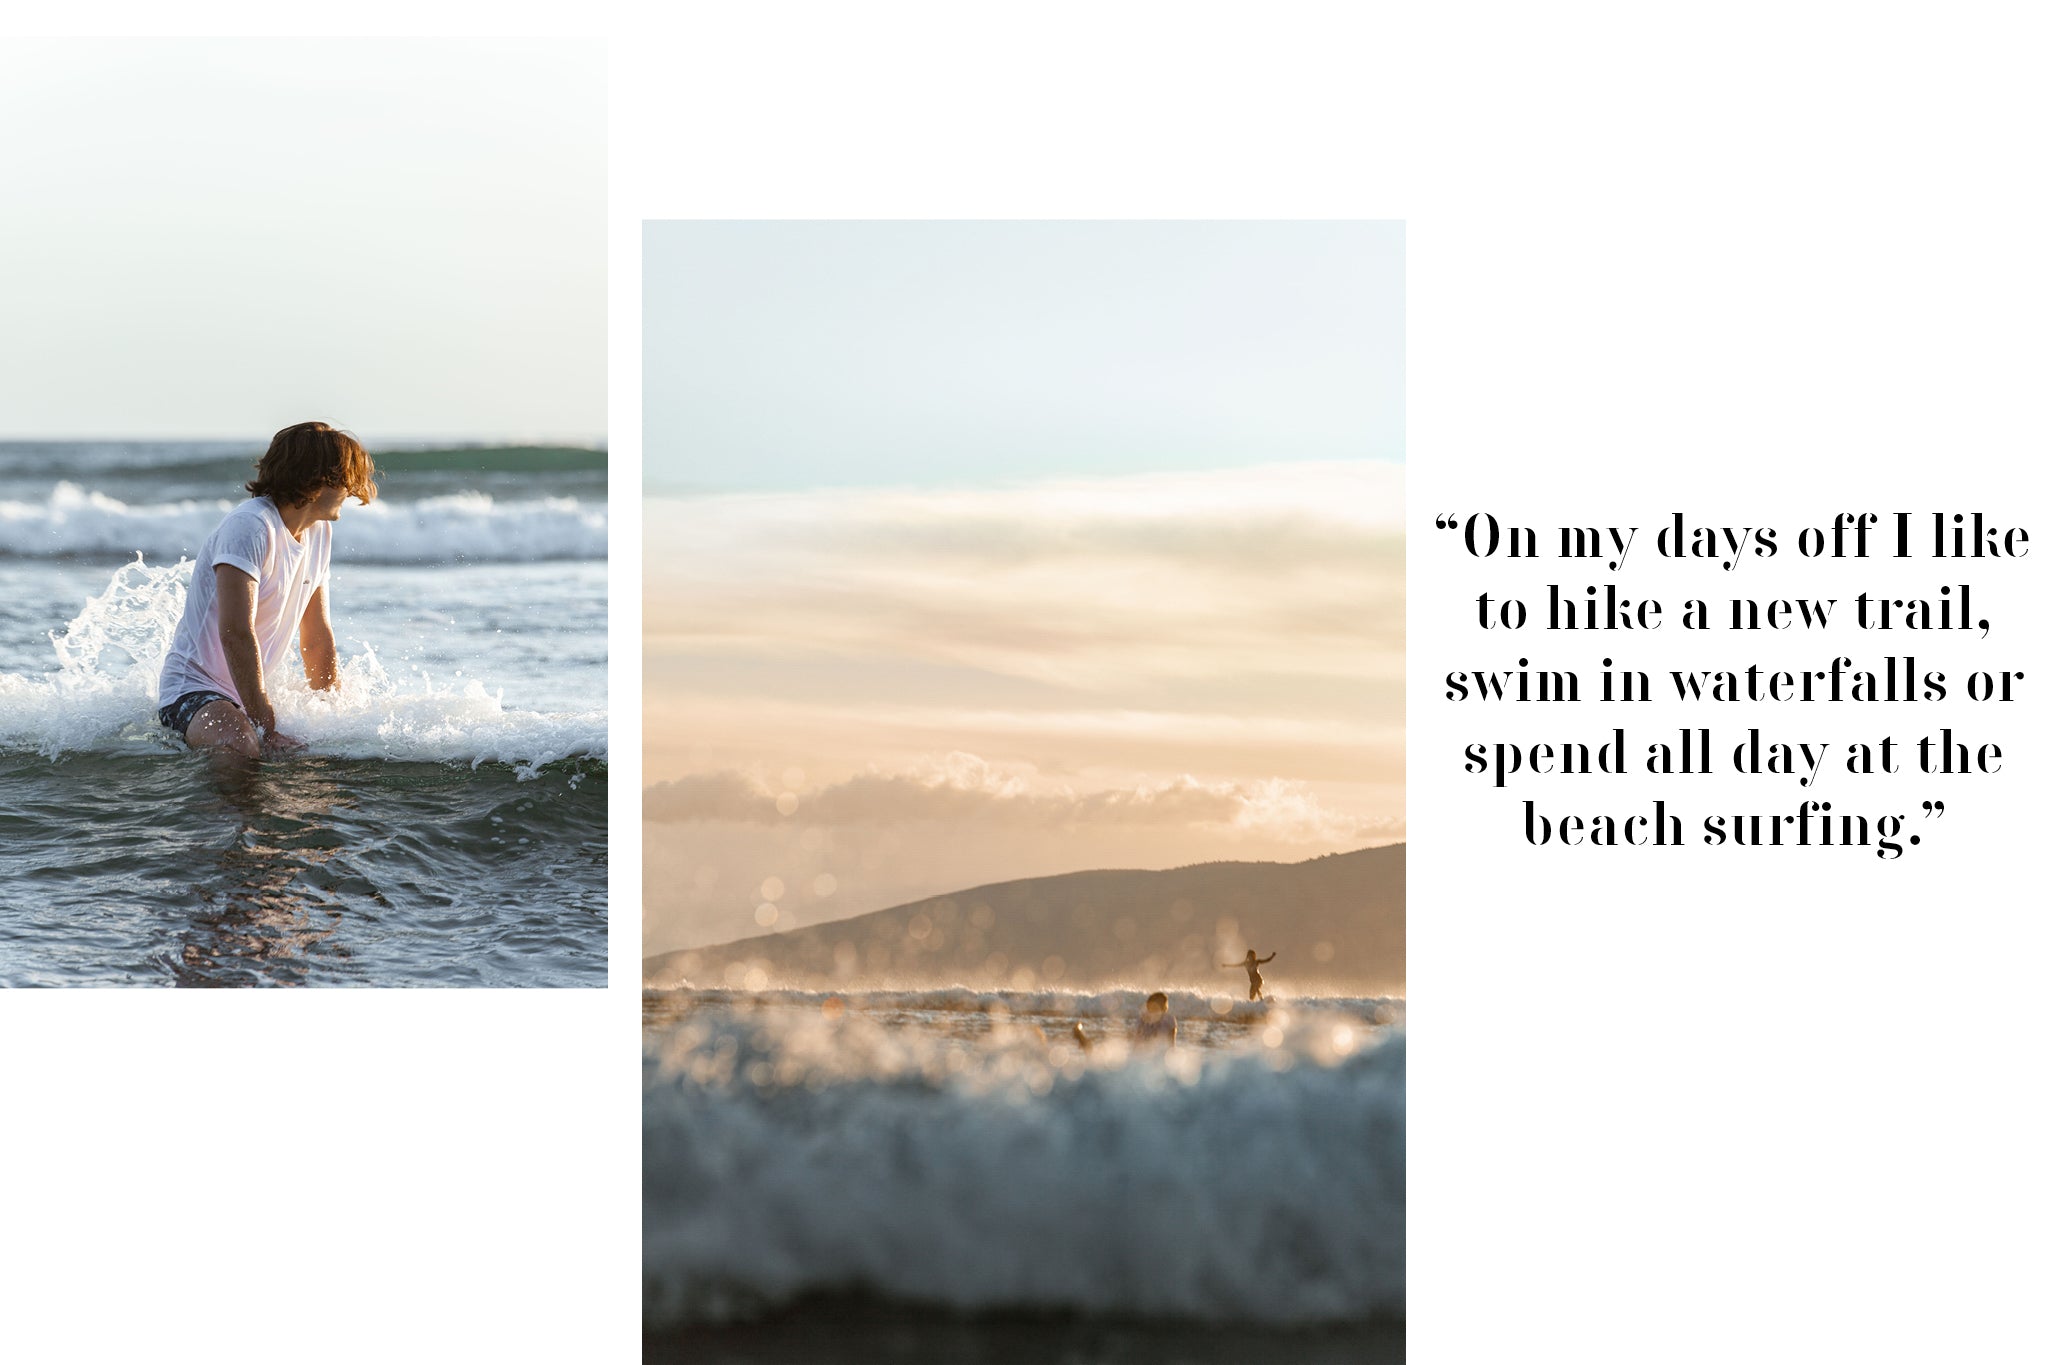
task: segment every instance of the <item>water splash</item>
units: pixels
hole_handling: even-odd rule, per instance
[[[509,764],[524,778],[561,759],[607,757],[608,723],[605,710],[547,713],[504,708],[503,693],[475,681],[440,685],[427,675],[402,682],[391,677],[371,645],[341,659],[335,690],[312,692],[296,665],[270,684],[281,732],[304,743],[309,753],[347,758]],[[156,721],[158,678],[184,604],[193,563],[151,567],[140,555],[114,573],[106,589],[90,599],[63,632],[50,635],[59,668],[40,677],[0,673],[0,749],[27,750],[54,759],[73,752],[146,749],[180,752],[183,746]]]

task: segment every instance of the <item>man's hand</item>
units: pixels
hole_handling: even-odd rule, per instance
[[[247,708],[248,717],[261,730],[263,748],[268,752],[285,752],[305,748],[303,742],[293,739],[278,732],[274,709],[266,699],[260,699]]]
[[[302,750],[306,747],[304,742],[276,732],[266,726],[263,735],[263,747],[266,752],[286,753]]]

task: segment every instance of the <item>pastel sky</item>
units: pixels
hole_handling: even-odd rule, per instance
[[[1269,462],[1403,458],[1402,224],[1393,222],[649,222],[643,231],[645,472],[650,492],[862,486],[979,484],[1062,475],[1240,468]]]
[[[1334,224],[901,224],[688,225],[650,226],[645,317],[670,343],[649,349],[645,619],[646,951],[656,952],[816,922],[999,879],[1108,866],[1167,866],[1223,858],[1296,859],[1398,839],[1403,834],[1404,474],[1399,455],[1400,239],[1398,227]],[[746,279],[816,282],[807,299],[750,307]],[[1039,397],[1023,435],[998,395],[1022,369]],[[946,262],[938,275],[900,272],[909,244]],[[713,365],[732,390],[679,363],[685,355]],[[656,398],[676,384],[700,396],[694,406]],[[1394,380],[1359,367],[1391,354]],[[762,415],[758,448],[743,418],[749,404]],[[991,273],[1007,281],[995,294],[968,285]],[[1307,282],[1329,281],[1342,308]]]
[[[606,99],[604,45],[594,40],[32,40],[0,45],[0,180],[7,199],[0,235],[0,437],[238,438],[318,416],[376,442],[418,437],[597,440],[606,432]]]

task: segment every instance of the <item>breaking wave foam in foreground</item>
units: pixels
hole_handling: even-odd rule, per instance
[[[156,689],[165,653],[181,612],[192,565],[152,567],[138,559],[115,572],[106,590],[89,601],[61,636],[52,637],[60,668],[40,677],[0,673],[0,749],[33,751],[54,759],[67,752],[183,748],[156,720]],[[547,763],[573,757],[606,758],[608,729],[606,712],[541,713],[509,709],[479,682],[395,681],[371,648],[341,661],[338,689],[315,694],[294,678],[273,689],[280,731],[305,743],[309,753],[344,758],[510,764],[527,777]]]
[[[381,501],[365,506],[348,503],[334,541],[334,558],[340,562],[386,563],[505,562],[603,559],[607,556],[608,509],[564,496],[502,502],[477,491],[404,502]],[[235,504],[226,500],[192,500],[150,505],[130,505],[105,494],[60,482],[45,503],[0,500],[0,555],[41,558],[140,553],[163,558],[194,553]]]
[[[736,1010],[720,1006],[694,1013],[646,1045],[643,1064],[643,1302],[650,1327],[743,1316],[812,1294],[857,1293],[963,1311],[1027,1310],[1297,1324],[1352,1321],[1402,1311],[1405,1280],[1405,1036],[1358,1028],[1338,1010],[1276,1011],[1244,1047],[1145,1054],[1103,1045],[1084,1055],[1030,1027],[1002,1027],[970,1046],[925,1030],[877,1025],[860,1010]]]

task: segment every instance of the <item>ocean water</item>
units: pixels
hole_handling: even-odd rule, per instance
[[[1245,1358],[1354,1360],[1398,1355],[1405,1288],[1405,1007],[1399,999],[1318,998],[1251,1003],[1172,991],[1180,1044],[1172,1050],[1133,1048],[1128,1037],[1144,992],[747,992],[682,989],[643,994],[643,1309],[650,1345],[702,1360],[800,1350],[823,1329],[860,1335],[878,1359],[1168,1358]]]
[[[0,443],[0,984],[603,985],[606,941],[606,475],[602,450],[488,447],[375,451],[382,494],[370,507],[348,502],[336,527],[329,603],[341,660],[341,688],[313,694],[296,668],[272,684],[281,731],[306,747],[248,770],[221,770],[156,724],[155,684],[201,541],[238,500],[263,442]]]

